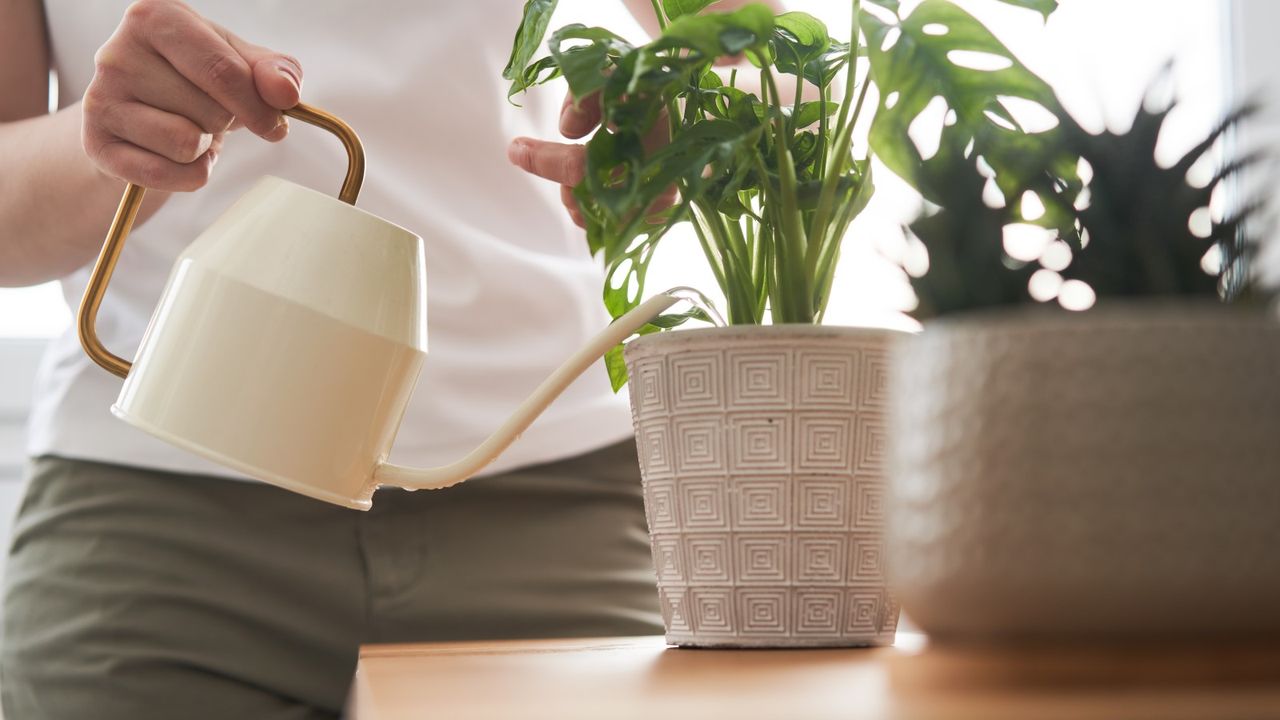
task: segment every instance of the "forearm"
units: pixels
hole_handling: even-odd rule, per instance
[[[99,172],[82,149],[80,103],[55,113],[0,125],[0,244],[0,286],[18,286],[35,284],[64,276],[94,259],[123,190],[123,184]],[[153,193],[143,214],[152,213],[162,199]]]

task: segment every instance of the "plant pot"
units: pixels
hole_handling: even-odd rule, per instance
[[[898,346],[895,359],[889,556],[895,590],[912,620],[938,638],[1004,640],[1280,633],[1280,327],[1263,315],[1212,304],[1122,304],[1083,313],[992,312],[937,322]]]
[[[668,642],[688,647],[795,647],[884,645],[893,641],[898,611],[887,589],[883,561],[888,349],[900,333],[885,330],[786,325],[687,330],[645,336],[630,343],[625,354],[659,594]]]

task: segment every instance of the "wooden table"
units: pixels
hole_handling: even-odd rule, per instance
[[[930,648],[919,635],[901,634],[894,648],[790,651],[776,650],[699,650],[668,648],[660,638],[521,641],[369,646],[362,650],[351,705],[352,720],[402,720],[440,717],[452,720],[581,720],[703,718],[732,720],[775,719],[821,720],[826,718],[1019,720],[1049,718],[1159,718],[1212,720],[1280,718],[1280,649],[1264,642],[1193,648],[1175,646],[1043,648],[989,650]]]

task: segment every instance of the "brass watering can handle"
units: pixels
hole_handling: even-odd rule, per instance
[[[143,200],[145,188],[130,183],[126,189],[90,278],[80,305],[77,320],[78,334],[83,349],[94,362],[108,371],[122,378],[126,377],[133,364],[108,351],[98,338],[95,327],[97,313],[125,241],[133,225]],[[365,163],[363,147],[358,136],[353,129],[340,119],[320,109],[300,103],[293,108],[283,111],[286,115],[329,131],[341,140],[348,154],[348,168],[338,198],[349,204],[355,204],[364,179]]]

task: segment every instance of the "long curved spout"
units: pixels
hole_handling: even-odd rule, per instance
[[[412,489],[442,489],[460,483],[480,471],[509,447],[568,386],[617,344],[623,341],[677,302],[692,299],[691,291],[677,288],[650,298],[612,323],[550,375],[493,434],[471,453],[455,463],[437,468],[419,469],[383,463],[375,470],[374,479],[376,484]]]

